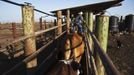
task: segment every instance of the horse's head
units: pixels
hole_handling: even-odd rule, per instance
[[[64,42],[63,44],[62,42],[62,46],[64,46],[60,48],[62,49],[61,52],[63,53],[64,57],[63,61],[61,60],[56,64],[58,65],[55,65],[53,69],[49,72],[50,73],[46,75],[78,75],[78,71],[80,74],[80,67],[81,69],[80,62],[81,58],[83,53],[84,53],[84,43],[81,36],[80,35],[76,33],[71,33],[73,34],[67,34],[66,38]],[[63,43],[63,40],[62,41]]]
[[[69,63],[66,63],[66,61],[62,60],[58,62],[54,67],[55,68],[52,68],[50,72],[49,71],[47,75],[78,75],[77,72],[77,70],[74,70],[70,64],[71,63],[67,64]]]
[[[81,57],[84,52],[84,43],[82,38],[79,34],[75,33],[73,33],[68,35],[67,34],[67,38],[65,44],[64,58],[65,60],[72,59],[77,59],[75,60],[79,63],[81,59]]]

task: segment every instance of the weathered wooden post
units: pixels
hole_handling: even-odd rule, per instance
[[[44,20],[44,24],[43,27],[44,25],[43,30],[47,29],[46,28],[46,20]],[[43,33],[44,42],[45,40],[46,42],[46,38],[45,34],[47,33]]]
[[[88,27],[91,32],[93,32],[93,24],[94,26],[93,21],[93,12],[88,12]],[[89,34],[89,38],[90,48],[93,53],[93,41],[90,35]]]
[[[43,30],[44,29],[43,25],[43,21],[41,16],[39,19],[40,23],[40,30]],[[44,37],[45,33],[44,33],[42,34],[41,34],[39,39],[43,41],[45,41],[45,35]]]
[[[12,31],[13,39],[15,39],[17,35],[16,34],[16,24],[14,23],[12,23]]]
[[[93,29],[93,13],[91,12],[85,12],[85,17],[84,17],[86,24],[88,28],[92,33]],[[92,39],[90,35],[91,34],[85,34],[89,37],[87,37],[89,41],[90,49],[90,51],[93,51],[93,44]],[[88,58],[85,60],[89,62],[90,59]],[[87,74],[84,75],[87,75],[89,71],[88,72],[88,68],[85,70],[87,70]],[[89,65],[90,67],[92,66],[90,65]],[[93,61],[93,60],[92,59],[92,61]]]
[[[93,32],[94,24],[93,16],[93,12],[89,11],[91,12],[88,12],[88,27],[91,32]],[[92,39],[90,35],[89,34],[88,41],[89,39],[90,51],[92,51],[93,54],[94,52],[94,44]],[[94,58],[92,55],[90,59],[92,60],[92,65],[94,69],[94,74],[97,75],[98,75],[98,74],[95,63]]]
[[[25,36],[34,35],[35,34],[34,30],[35,32],[34,27],[34,7],[29,5],[26,5],[22,6],[22,23],[24,30],[23,29],[24,33]],[[30,38],[29,38],[25,40],[25,50],[24,53],[25,51],[25,56],[29,56],[30,55],[34,52],[36,51],[35,36]],[[37,65],[37,59],[34,59],[30,61],[31,62],[26,63],[26,67],[27,69],[28,75],[32,73],[33,72],[32,69],[34,69]]]
[[[93,12],[85,12],[85,21],[88,28],[92,33],[93,31]],[[90,43],[90,49],[93,50],[93,44],[91,36],[89,35],[88,39]]]
[[[57,24],[57,20],[55,18],[53,23],[55,27]],[[56,37],[56,29],[54,29],[54,37]]]
[[[58,35],[62,33],[62,11],[57,11],[57,21],[58,31]]]
[[[89,74],[89,70],[88,65],[89,67],[88,62],[89,61],[87,56],[85,55],[84,59],[82,60],[87,62],[84,62],[83,67],[84,65],[83,69],[84,71],[83,75],[88,75]],[[86,23],[87,25],[88,23],[88,12],[84,12],[84,19]]]
[[[67,24],[67,34],[71,33],[70,32],[69,29],[70,31],[70,10],[67,10],[67,14],[66,12],[67,16],[66,14],[67,18],[67,21],[66,19],[67,22],[66,21]]]
[[[46,29],[46,20],[44,20],[44,25],[43,29]]]
[[[51,27],[54,27],[53,22],[53,20],[51,20],[50,23]]]
[[[87,25],[88,25],[88,14],[87,10],[84,14],[84,19]]]
[[[54,20],[54,25],[55,27],[57,22],[55,18]]]
[[[40,17],[39,21],[40,19],[40,30],[44,29],[43,28],[43,23],[42,25],[43,21],[42,23],[42,17]]]
[[[103,48],[103,49],[105,53],[107,49],[108,35],[109,21],[109,16],[102,15],[98,15],[97,17],[96,15],[96,33],[95,31],[96,35],[96,36],[98,40],[99,41],[102,48]],[[96,60],[97,70],[99,75],[105,75],[105,71],[102,63],[98,54],[97,53]]]

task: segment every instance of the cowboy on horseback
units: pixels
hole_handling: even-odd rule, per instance
[[[75,23],[78,29],[78,34],[82,36],[83,36],[84,32],[82,24],[85,22],[82,15],[83,15],[83,12],[79,12],[75,19]]]

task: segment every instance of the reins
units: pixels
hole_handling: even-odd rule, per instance
[[[71,48],[67,49],[65,51],[71,50],[76,48],[79,47],[82,44],[83,40],[80,41],[80,43],[73,47],[71,46]],[[72,43],[72,41],[71,38],[69,37],[69,41],[70,41],[70,43]],[[71,45],[73,45],[71,44]],[[72,36],[72,35],[71,35]],[[77,37],[78,38],[78,37]]]

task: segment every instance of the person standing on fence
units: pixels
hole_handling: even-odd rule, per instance
[[[75,19],[75,23],[78,28],[78,35],[79,33],[82,37],[83,35],[83,31],[84,33],[83,28],[82,26],[83,22],[85,22],[82,15],[83,15],[83,12],[79,12]]]

